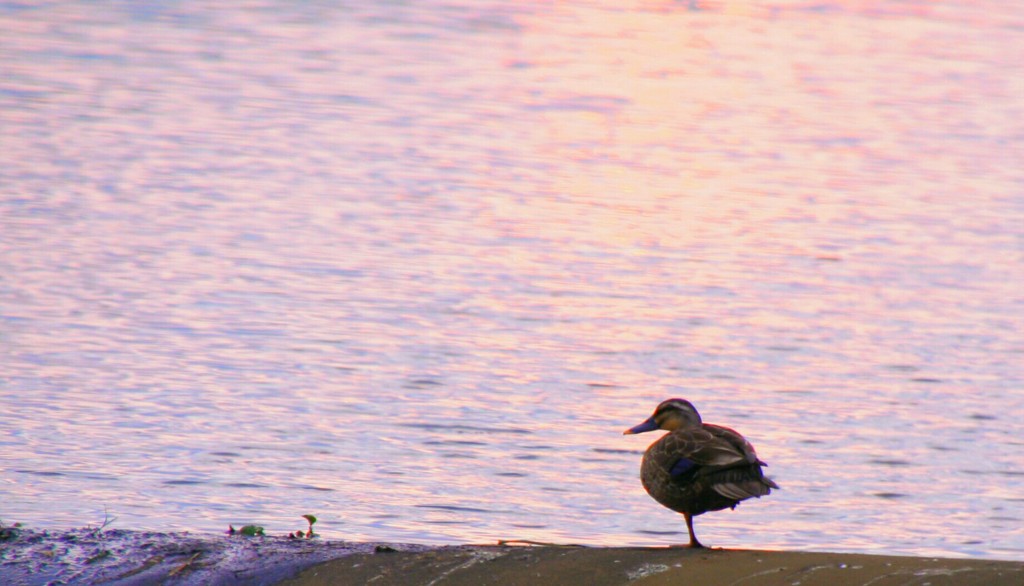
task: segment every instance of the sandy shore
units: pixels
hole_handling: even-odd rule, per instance
[[[404,544],[384,544],[276,537],[252,537],[83,529],[55,532],[17,528],[0,531],[0,583],[4,586],[43,586],[48,584],[130,586],[218,586],[415,585],[449,586],[561,584],[574,585],[663,584],[753,586],[894,586],[899,585],[1016,586],[1024,583],[1024,562],[904,557],[831,553],[808,553],[713,549],[709,550],[508,545],[499,546],[473,545],[438,547]]]
[[[344,584],[461,586],[494,585],[568,584],[605,585],[670,585],[845,586],[849,585],[894,586],[899,585],[1016,586],[1024,583],[1024,562],[989,561],[824,553],[804,553],[737,550],[702,550],[635,548],[501,547],[465,546],[414,552],[383,552],[351,555],[308,568],[296,578],[281,582],[281,586],[311,586]]]

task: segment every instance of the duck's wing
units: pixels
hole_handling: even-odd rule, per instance
[[[703,424],[703,429],[719,439],[731,445],[737,452],[741,453],[746,461],[750,463],[766,466],[764,462],[760,461],[752,444],[738,432],[730,428],[723,426],[711,424]]]
[[[780,488],[773,480],[763,475],[761,467],[768,465],[759,459],[754,448],[750,442],[740,434],[731,428],[709,424],[703,424],[704,429],[723,442],[730,444],[738,453],[743,454],[743,462],[747,465],[737,465],[715,473],[713,487],[715,491],[725,496],[739,500],[752,497],[758,497],[770,494],[772,488]]]
[[[743,464],[748,462],[746,454],[730,442],[703,428],[677,430],[666,435],[659,443],[659,458],[673,479],[683,481],[693,475],[701,468],[727,468]]]

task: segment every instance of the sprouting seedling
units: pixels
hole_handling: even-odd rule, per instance
[[[306,514],[301,516],[307,520],[309,525],[306,534],[306,538],[311,538],[315,536],[313,529],[313,525],[317,522],[317,517],[311,514]]]
[[[298,538],[312,538],[317,536],[313,531],[313,524],[317,522],[317,518],[311,514],[301,515],[308,523],[308,531],[299,530],[288,534],[288,537],[293,539]]]

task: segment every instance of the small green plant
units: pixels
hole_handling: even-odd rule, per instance
[[[248,524],[250,525],[245,525],[236,530],[233,525],[229,525],[229,535],[233,535],[237,534],[248,537],[265,536],[265,531],[263,527],[258,525]]]
[[[308,530],[306,534],[306,538],[311,538],[315,536],[313,529],[313,525],[317,522],[317,517],[311,514],[306,514],[301,517],[307,520],[308,524]]]
[[[301,516],[308,522],[308,531],[299,530],[293,533],[289,533],[289,538],[310,538],[317,537],[313,530],[313,526],[317,521],[317,517],[311,514],[306,514]]]

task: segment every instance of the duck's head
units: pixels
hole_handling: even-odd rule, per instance
[[[702,422],[701,416],[692,404],[685,399],[673,398],[661,402],[652,415],[645,421],[623,432],[624,435],[643,433],[660,429],[669,431],[687,427],[700,426]]]

